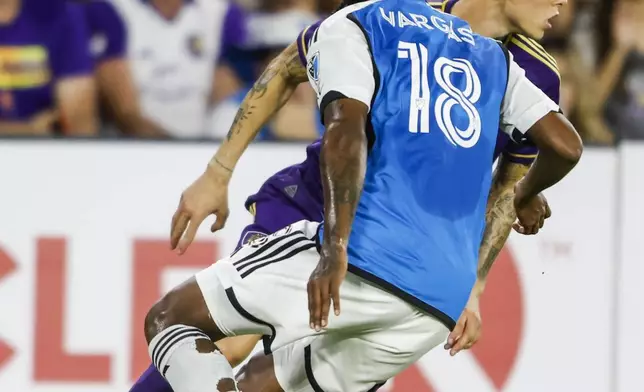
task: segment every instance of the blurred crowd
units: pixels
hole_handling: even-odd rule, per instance
[[[240,102],[272,58],[294,41],[301,30],[334,10],[340,0],[110,0],[0,0],[0,136],[76,136],[118,138],[220,139],[225,136],[235,117]],[[561,107],[589,144],[610,145],[623,138],[644,139],[644,0],[568,0],[542,44],[556,61],[561,78]],[[304,83],[281,110],[260,133],[260,140],[315,140],[322,132],[313,91]]]

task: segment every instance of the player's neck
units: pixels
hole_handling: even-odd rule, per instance
[[[151,0],[150,2],[165,19],[171,20],[175,18],[179,13],[183,5],[184,0]]]
[[[504,0],[461,0],[456,2],[451,11],[452,14],[465,20],[472,28],[475,33],[489,37],[498,38],[509,34],[511,30],[510,24],[504,12]]]
[[[18,15],[20,10],[21,4],[21,0],[0,0],[0,26],[12,23]]]

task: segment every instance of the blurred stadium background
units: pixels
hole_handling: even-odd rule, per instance
[[[186,256],[178,257],[168,250],[169,223],[181,191],[200,173],[231,124],[241,100],[270,58],[293,41],[301,29],[336,8],[336,0],[115,0],[106,1],[0,0],[0,392],[124,392],[149,362],[141,331],[143,314],[161,293],[234,248],[239,231],[252,220],[242,203],[272,172],[304,159],[304,145],[321,134],[313,93],[305,84],[266,127],[239,164],[230,189],[231,218],[225,230],[214,237],[205,228]],[[474,349],[450,359],[439,349],[387,385],[388,391],[403,392],[547,391],[622,392],[644,391],[641,378],[644,320],[642,307],[644,266],[642,246],[644,214],[644,0],[569,0],[542,45],[555,58],[561,77],[561,104],[589,146],[571,178],[547,193],[554,213],[543,232],[532,238],[512,237],[494,268],[482,304],[484,337]]]

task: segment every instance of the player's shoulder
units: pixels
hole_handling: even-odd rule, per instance
[[[109,0],[93,0],[82,3],[82,8],[89,22],[93,22],[93,24],[103,24],[106,22],[110,23],[114,21],[121,21],[120,15],[113,1]]]
[[[363,37],[363,33],[355,19],[351,17],[354,12],[368,7],[376,3],[380,3],[388,0],[370,0],[343,7],[328,17],[317,22],[306,30],[309,38],[306,46],[310,46],[318,41],[318,39],[333,39],[343,37],[349,38],[354,35],[358,35]]]
[[[81,3],[64,0],[31,0],[18,17],[30,20],[38,24],[43,31],[50,31],[51,38],[51,31],[56,29],[65,28],[64,26],[71,25],[82,22],[84,18]]]
[[[547,52],[547,50],[537,41],[521,34],[510,34],[504,40],[504,44],[513,55],[516,62],[529,73],[533,70],[543,75],[543,79],[556,80],[559,84],[560,74],[555,58]]]
[[[113,12],[115,9],[114,1],[110,0],[88,0],[90,1],[78,2],[82,7],[87,10],[91,10]]]
[[[426,3],[432,8],[439,11],[446,12],[447,12],[447,8],[450,2],[446,0],[444,1],[427,1]]]
[[[319,23],[318,30],[321,31],[337,31],[337,29],[342,29],[354,22],[350,21],[350,15],[359,10],[370,7],[377,3],[382,4],[390,0],[371,0],[367,1],[364,1],[342,7]]]
[[[321,19],[312,24],[305,27],[299,34],[296,40],[297,48],[300,61],[301,65],[306,66],[306,59],[308,52],[309,47],[313,36],[316,32],[323,19]]]

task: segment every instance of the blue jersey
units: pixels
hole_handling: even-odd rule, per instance
[[[263,227],[266,233],[271,233],[283,227],[283,216],[288,215],[291,223],[302,219],[313,220],[321,220],[323,205],[322,189],[320,181],[319,157],[321,144],[319,140],[307,147],[306,160],[283,170],[268,178],[258,191],[246,200],[246,207],[255,217],[255,223]],[[525,70],[526,77],[530,80],[555,102],[559,100],[560,81],[558,68],[553,58],[535,41],[519,34],[510,34],[501,40],[519,66]],[[530,165],[537,156],[537,147],[530,143],[513,143],[505,133],[499,132],[494,157],[495,159],[502,154],[505,160],[514,164]],[[296,40],[300,60],[303,67],[307,65],[306,58],[312,36],[316,33],[321,20],[303,29]],[[449,0],[445,2],[427,2],[435,9],[450,13],[457,0]],[[270,203],[271,208],[256,208],[258,204]]]
[[[509,133],[516,128],[524,132],[549,111],[557,108],[543,93],[530,84],[499,42],[474,34],[464,21],[435,10],[420,0],[381,0],[358,4],[338,12],[322,23],[312,38],[307,58],[307,72],[312,86],[317,90],[321,113],[327,103],[339,98],[354,98],[370,107],[368,134],[370,143],[366,175],[349,242],[349,271],[378,284],[431,313],[451,327],[464,308],[475,280],[479,248],[485,223],[485,210],[491,179],[491,167],[499,128]],[[509,108],[504,100],[510,77],[512,88],[528,84],[526,108]],[[526,117],[521,113],[543,106]]]

